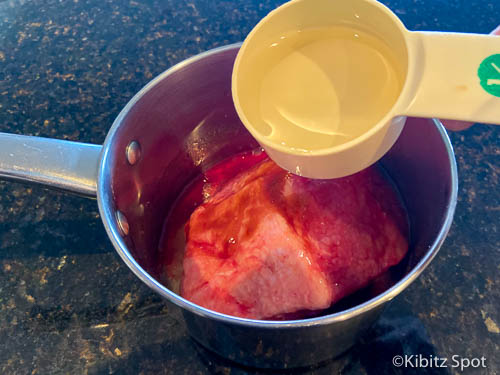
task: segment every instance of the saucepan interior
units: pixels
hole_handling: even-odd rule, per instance
[[[423,270],[436,254],[448,231],[455,208],[457,189],[456,167],[452,148],[444,130],[438,122],[427,119],[409,119],[399,140],[381,162],[399,189],[409,213],[411,236],[410,252],[404,264],[397,269],[398,278],[389,289],[361,295],[356,301],[316,318],[292,321],[260,321],[236,318],[210,311],[184,300],[159,282],[158,245],[165,216],[182,189],[199,174],[215,163],[233,154],[259,147],[237,118],[231,97],[231,72],[239,45],[234,45],[210,51],[181,63],[158,77],[137,94],[118,116],[105,142],[98,177],[98,203],[106,229],[118,253],[135,274],[150,287],[169,301],[182,308],[189,329],[194,338],[210,349],[224,356],[245,364],[262,367],[285,367],[302,366],[328,359],[348,349],[379,315],[384,304],[406,288]],[[127,148],[133,140],[137,143],[134,159],[127,158]]]

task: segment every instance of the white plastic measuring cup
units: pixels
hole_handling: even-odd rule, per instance
[[[237,113],[245,126],[277,164],[293,173],[312,178],[338,178],[355,173],[378,161],[393,145],[401,132],[407,116],[459,120],[496,124],[500,124],[500,37],[487,35],[431,32],[412,32],[407,30],[397,16],[386,7],[374,0],[293,0],[275,9],[259,22],[245,40],[235,61],[232,80],[232,93]],[[286,146],[277,139],[270,139],[255,122],[257,103],[252,103],[253,97],[248,87],[260,84],[256,69],[251,62],[256,53],[267,43],[297,30],[335,26],[336,25],[350,25],[377,37],[387,45],[398,62],[401,72],[402,81],[400,91],[393,104],[381,119],[373,119],[373,126],[355,138],[334,146],[305,151]],[[302,75],[299,68],[289,79],[293,80]]]

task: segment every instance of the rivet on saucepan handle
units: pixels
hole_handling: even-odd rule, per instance
[[[127,147],[126,150],[126,158],[130,165],[132,165],[136,164],[139,160],[141,156],[141,151],[140,144],[136,141],[131,141]]]
[[[116,214],[116,218],[118,226],[119,229],[122,236],[127,236],[129,232],[129,225],[127,219],[124,214],[120,211],[117,211]]]

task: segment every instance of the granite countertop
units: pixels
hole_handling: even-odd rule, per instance
[[[259,370],[241,368],[210,354],[190,340],[178,311],[167,306],[156,294],[141,283],[118,257],[103,229],[95,201],[33,186],[0,181],[0,374],[151,374],[155,373],[190,374],[259,374]],[[163,0],[0,0],[0,131],[101,144],[117,113],[143,85],[170,66],[201,51],[242,40],[256,22],[281,2],[272,0],[253,1],[245,0]],[[486,369],[466,369],[463,373],[500,374],[500,313],[499,158],[500,127],[482,125],[450,135],[456,152],[460,177],[459,200],[453,226],[437,257],[421,276],[390,305],[372,331],[344,356],[321,366],[293,372],[308,374],[398,374],[404,372],[392,365],[392,356],[406,354],[448,357],[486,358]],[[496,0],[386,0],[387,4],[400,16],[409,29],[488,33],[500,22],[500,2]],[[413,373],[461,373],[459,369],[414,369]]]

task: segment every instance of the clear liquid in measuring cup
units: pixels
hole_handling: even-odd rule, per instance
[[[262,49],[253,55],[247,66],[251,67],[253,83],[249,83],[249,98],[254,104],[247,116],[254,127],[274,143],[278,143],[298,151],[306,152],[341,145],[365,133],[387,114],[399,96],[403,81],[402,72],[390,49],[383,41],[368,33],[350,26],[339,25],[322,28],[298,30],[284,34],[264,45]]]

